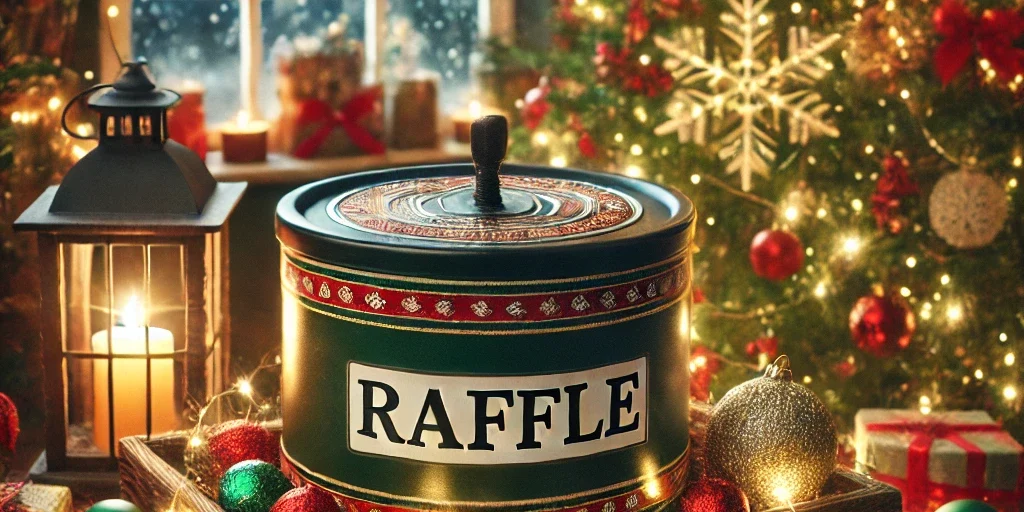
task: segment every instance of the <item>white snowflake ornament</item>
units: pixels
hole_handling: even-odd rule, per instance
[[[780,113],[789,116],[789,143],[806,144],[814,135],[839,136],[839,131],[824,117],[832,107],[810,88],[830,71],[833,65],[821,54],[840,40],[840,35],[834,34],[818,39],[812,38],[808,27],[791,27],[787,35],[788,57],[782,60],[771,51],[770,37],[773,33],[773,16],[765,11],[769,0],[729,0],[730,10],[721,15],[721,34],[738,48],[735,59],[725,64],[721,62],[722,49],[717,49],[713,61],[705,60],[704,29],[685,27],[672,39],[656,36],[655,43],[672,56],[664,62],[679,85],[667,109],[669,120],[654,128],[657,135],[676,133],[680,141],[706,145],[708,126],[714,121],[711,131],[721,146],[717,156],[726,162],[726,173],[740,173],[742,190],[751,190],[753,173],[768,177],[771,164],[775,160],[777,143],[771,132],[778,131]]]
[[[976,172],[961,170],[942,177],[936,184],[929,198],[929,218],[932,229],[946,242],[959,249],[971,249],[985,246],[991,243],[1003,228],[1007,219],[1008,207],[1006,195],[1002,187],[990,176]]]

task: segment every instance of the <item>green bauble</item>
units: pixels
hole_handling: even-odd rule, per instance
[[[786,504],[812,500],[822,488],[836,468],[837,446],[836,428],[828,410],[809,388],[793,383],[788,357],[782,355],[767,370],[764,376],[746,382],[729,391],[713,409],[707,423],[705,459],[708,476],[727,479],[739,486],[748,497],[752,510],[762,510]]]
[[[270,463],[254,460],[250,460],[237,463],[229,468],[221,479],[219,489],[219,504],[228,512],[268,512],[275,502],[284,494],[292,488],[291,484],[281,471]]]
[[[958,500],[947,503],[935,511],[938,512],[998,512],[998,510],[990,505],[982,501],[972,500],[968,500]]]
[[[119,499],[109,499],[98,502],[88,509],[87,512],[142,512],[140,508],[130,502]]]

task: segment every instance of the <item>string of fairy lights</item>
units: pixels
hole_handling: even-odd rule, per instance
[[[844,220],[871,213],[866,199],[856,197],[830,204],[838,199],[819,198],[820,204],[806,205],[800,194],[786,194],[781,202],[739,190],[708,174],[694,172],[688,178],[693,186],[704,184],[717,187],[750,202],[771,208],[776,212],[777,224],[785,229],[809,220],[827,222],[836,232],[833,244],[823,252],[810,245],[804,250],[808,259],[818,255],[827,259],[806,264],[806,280],[794,275],[794,282],[806,283],[808,296],[823,301],[835,292],[828,258],[837,258],[849,264],[864,256],[880,236],[867,234],[842,225]],[[912,304],[918,319],[949,330],[957,329],[969,316],[950,273],[939,271],[937,280],[929,285],[934,290],[916,290],[908,285],[896,284],[898,294]],[[641,144],[628,141],[626,134],[619,132],[612,137],[618,147],[616,153],[621,159],[618,171],[626,176],[664,181],[662,175],[649,175],[648,169],[653,159],[669,154],[669,147],[646,148]],[[550,166],[566,167],[572,161],[568,155],[576,140],[576,135],[570,132],[557,134],[538,127],[530,139],[531,145],[548,150]],[[1009,408],[1018,406],[1021,392],[1016,385],[1016,371],[1000,382],[994,378],[998,371],[965,366],[962,383],[966,385],[973,380],[994,386]],[[915,44],[926,45],[928,36],[917,26],[900,27],[893,24],[884,32],[899,50],[898,55],[903,62],[912,58]],[[709,305],[712,314],[729,314],[732,318],[744,317],[759,318],[771,336],[769,316],[779,312],[780,306],[773,304],[756,307],[749,311],[738,311],[738,305],[727,302],[721,306]],[[978,159],[974,155],[952,156],[922,122],[915,118],[920,133],[937,155],[957,167],[976,164]],[[912,104],[919,95],[912,86],[896,87],[892,94],[877,100],[878,108],[914,110]],[[606,7],[590,0],[575,0],[575,4],[595,23],[612,22],[612,17]],[[918,409],[923,413],[929,413],[942,401],[933,382],[919,397]],[[998,362],[1006,369],[1016,368],[1016,355],[1009,343],[1010,337],[1005,331],[997,335],[999,345],[1008,347]],[[907,270],[917,269],[922,260],[932,258],[942,264],[941,260],[924,250],[901,257]],[[976,63],[986,84],[997,84],[998,74],[989,61],[981,57]],[[655,121],[643,106],[632,107],[632,117],[642,126]],[[1024,155],[1018,150],[1007,156],[1007,163],[1014,169],[1024,168]],[[871,156],[886,144],[867,140],[861,147],[864,155]],[[697,355],[690,362],[691,371],[696,371],[708,365],[708,355]],[[1008,202],[1019,185],[1018,177],[1009,177],[1005,182]],[[1017,92],[1024,82],[1024,76],[1019,75],[1004,85],[1010,92]],[[879,172],[864,173],[856,170],[854,177],[857,181],[880,179]],[[792,2],[789,10],[795,15],[809,12],[801,2]],[[900,8],[896,0],[887,0],[882,5],[888,13]],[[696,341],[700,337],[688,320],[681,328],[689,331]],[[853,0],[852,5],[860,11],[868,7],[867,0]],[[713,228],[717,221],[713,214],[703,217],[703,223]],[[652,57],[646,53],[636,57],[642,65],[650,64]],[[725,364],[750,365],[715,354]],[[885,127],[888,135],[895,135],[899,128],[891,123]],[[813,166],[819,163],[815,155],[807,155],[806,163]],[[862,11],[853,14],[853,22],[863,21]],[[849,48],[839,52],[844,61],[850,58]],[[798,295],[789,302],[798,303],[806,299]],[[914,234],[923,231],[923,226],[913,225]],[[882,64],[883,73],[890,74],[889,64]],[[843,112],[844,106],[833,106],[835,113]],[[854,363],[854,356],[849,356],[849,365]],[[895,151],[895,156],[902,158],[902,153]],[[805,384],[813,379],[805,376]]]

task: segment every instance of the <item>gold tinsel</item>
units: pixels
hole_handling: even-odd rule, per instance
[[[793,383],[787,356],[781,356],[767,370],[764,376],[746,382],[729,391],[713,409],[707,426],[705,462],[708,475],[727,479],[737,484],[746,494],[754,511],[814,499],[835,469],[837,450],[836,428],[829,412],[809,388]]]

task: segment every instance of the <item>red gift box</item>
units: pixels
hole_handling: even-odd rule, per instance
[[[962,411],[926,414],[910,410],[865,409],[858,412],[856,418],[857,465],[875,478],[900,489],[903,494],[905,512],[930,512],[947,502],[959,499],[970,499],[986,501],[1004,512],[1019,512],[1024,494],[1024,448],[984,411]]]

